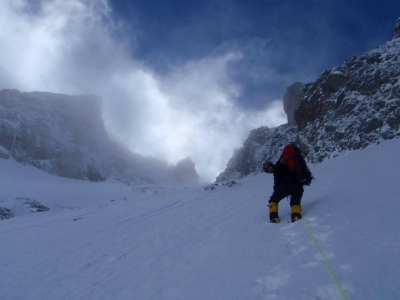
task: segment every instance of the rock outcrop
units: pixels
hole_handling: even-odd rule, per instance
[[[229,161],[225,170],[216,179],[216,181],[229,181],[239,179],[253,173],[257,173],[262,170],[263,163],[267,161],[274,161],[278,158],[281,151],[286,144],[290,142],[296,141],[298,132],[297,127],[286,124],[275,128],[262,127],[257,129],[252,130],[249,136],[244,143],[243,147],[235,150],[233,156]]]
[[[297,82],[292,85],[288,87],[286,92],[283,97],[284,110],[287,115],[288,123],[290,125],[297,125],[295,118],[295,111],[300,102],[304,95],[304,91],[305,85],[301,83]]]
[[[186,158],[181,160],[177,163],[175,167],[172,168],[171,173],[173,180],[178,182],[193,183],[197,183],[199,180],[199,176],[195,168],[195,165],[193,161],[188,157]]]
[[[314,83],[305,85],[303,89],[304,93],[294,111],[295,123],[288,117],[289,123],[272,129],[264,127],[253,130],[241,149],[235,151],[224,172],[218,176],[217,181],[236,179],[254,173],[261,172],[261,166],[266,160],[274,161],[278,159],[284,145],[290,142],[295,142],[301,149],[308,161],[316,163],[328,158],[334,157],[346,151],[362,149],[371,144],[400,137],[400,18],[396,21],[394,39],[358,57],[352,57],[348,59],[339,67],[323,72]],[[290,109],[285,111],[292,113]]]
[[[380,140],[391,139],[399,136],[400,116],[400,40],[392,40],[381,46],[358,57],[352,57],[348,59],[339,67],[323,72],[314,84],[309,85],[303,98],[295,114],[296,119],[300,132],[311,151],[309,158],[314,162],[319,162],[326,158],[343,151],[361,149]]]
[[[400,18],[398,18],[395,24],[394,31],[394,35],[393,39],[395,39],[400,38]]]

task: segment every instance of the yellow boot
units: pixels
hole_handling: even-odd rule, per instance
[[[274,202],[270,202],[269,205],[269,212],[270,222],[273,223],[279,223],[280,221],[278,214],[278,204]]]
[[[298,220],[302,218],[302,209],[300,205],[293,205],[291,208],[291,219],[292,223],[297,221]]]

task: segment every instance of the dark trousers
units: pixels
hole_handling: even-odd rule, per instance
[[[269,203],[274,202],[278,204],[281,200],[289,196],[290,196],[291,200],[290,201],[290,206],[297,205],[301,206],[301,201],[303,194],[304,190],[302,185],[298,184],[295,184],[291,186],[286,188],[282,187],[274,187],[274,190],[272,195],[270,198]]]

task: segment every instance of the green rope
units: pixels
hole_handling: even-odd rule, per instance
[[[338,280],[334,274],[332,269],[329,264],[314,237],[310,228],[309,227],[307,222],[305,218],[303,218],[304,223],[306,227],[313,242],[322,258],[328,270],[339,289],[344,299],[348,300],[348,299],[343,290]]]

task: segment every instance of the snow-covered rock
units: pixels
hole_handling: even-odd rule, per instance
[[[323,72],[314,84],[308,87],[300,105],[295,114],[296,120],[299,126],[300,133],[304,138],[304,142],[308,145],[310,161],[318,162],[339,152],[351,149],[362,149],[373,143],[394,138],[400,136],[400,40],[392,40],[381,46],[358,57],[352,57],[348,59],[339,67]]]
[[[47,172],[66,177],[96,181],[104,180],[108,176],[107,156],[110,150],[110,146],[105,147],[108,137],[105,132],[104,126],[100,117],[101,103],[96,97],[87,95],[75,96],[47,93],[22,93],[16,90],[0,90],[0,145],[2,149],[1,158],[13,158],[20,163],[33,165]]]
[[[392,40],[358,57],[352,57],[348,59],[340,66],[331,70],[327,70],[320,75],[315,82],[304,86],[304,94],[296,106],[295,115],[296,127],[288,116],[289,123],[272,129],[264,127],[253,130],[241,149],[236,150],[228,163],[226,170],[218,176],[217,181],[228,180],[246,176],[252,173],[260,173],[263,162],[277,160],[285,144],[295,141],[310,162],[320,162],[327,158],[334,157],[348,150],[362,149],[374,143],[400,137],[400,17],[396,23],[394,30],[395,34]],[[285,110],[290,114],[292,110]]]
[[[171,179],[170,168],[166,162],[155,158],[144,157],[133,153],[122,146],[111,140],[105,128],[101,115],[101,100],[93,95],[82,95],[74,96],[41,92],[22,93],[17,90],[4,90],[0,90],[0,158],[7,159],[12,158],[25,165],[32,165],[48,173],[64,177],[94,181],[103,181],[109,178],[115,178],[127,183],[134,183],[167,181]]]

